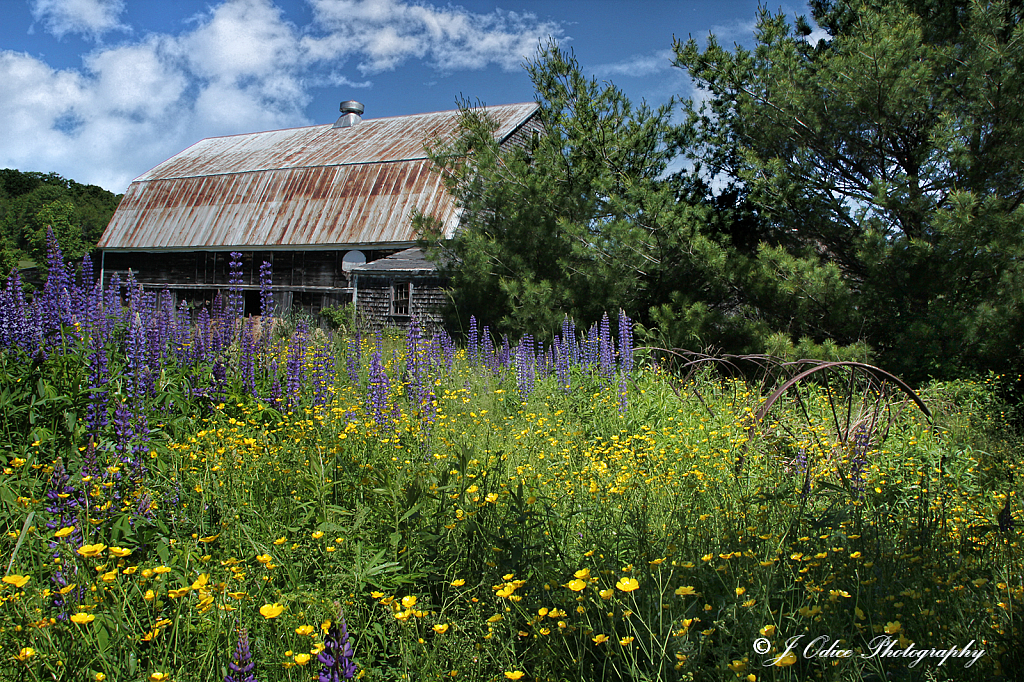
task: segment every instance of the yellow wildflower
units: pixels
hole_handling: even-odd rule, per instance
[[[106,544],[98,543],[99,544],[85,545],[77,549],[76,552],[83,557],[90,558],[98,556],[101,552],[107,548]]]
[[[625,592],[631,592],[636,590],[640,587],[638,582],[635,578],[625,577],[616,582],[616,588]]]
[[[2,582],[10,584],[20,589],[21,588],[28,583],[31,578],[30,576],[26,576],[15,574],[3,577]]]

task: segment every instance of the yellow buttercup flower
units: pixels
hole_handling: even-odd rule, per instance
[[[694,587],[689,585],[687,586],[681,586],[674,591],[677,596],[691,596],[697,594]]]
[[[20,651],[15,657],[20,661],[24,662],[31,658],[36,654],[35,650],[31,647],[23,647]]]
[[[151,570],[155,574],[162,574],[167,573],[171,571],[170,567],[164,566],[158,566]]]
[[[31,577],[17,574],[14,574],[3,577],[2,582],[13,585],[17,588],[21,588],[30,581]]]
[[[287,538],[283,536],[273,541],[274,546],[275,545],[281,545],[287,542]]]
[[[607,588],[609,589],[599,590],[599,594],[602,599],[607,600],[611,599],[614,594],[614,590]]]
[[[92,558],[97,556],[108,547],[105,544],[99,543],[97,544],[89,545],[85,545],[77,549],[76,552],[80,555],[87,558]]]
[[[591,639],[596,644],[601,644],[607,641],[610,638],[604,634],[598,634]]]
[[[315,632],[315,628],[310,625],[303,625],[295,629],[296,634],[303,636],[307,636],[311,635]]]
[[[771,624],[760,629],[759,632],[762,636],[771,637],[775,634],[776,630],[776,626]]]
[[[587,580],[590,576],[590,572],[589,568],[585,568],[579,570],[575,572],[574,577],[583,580]]]
[[[896,634],[902,631],[902,625],[898,620],[893,622],[889,622],[884,626],[883,630],[885,634]]]
[[[178,589],[168,590],[168,596],[172,598],[180,598],[185,596],[191,591],[190,587],[186,586]]]
[[[170,676],[169,673],[157,672],[152,672],[148,678],[149,682],[163,682],[169,679]]]
[[[69,617],[71,621],[77,624],[83,625],[95,620],[95,616],[84,612],[79,612]]]
[[[310,654],[306,653],[302,653],[294,655],[294,660],[297,665],[303,666],[307,664],[310,660]]]
[[[632,636],[628,636],[620,639],[619,642],[621,646],[628,646],[636,639]]]
[[[54,537],[61,538],[66,537],[72,533],[76,529],[72,526],[70,527],[65,527],[58,530],[54,533]]]
[[[285,607],[279,603],[270,604],[266,604],[260,607],[260,614],[267,619],[272,619],[281,615],[285,609]]]
[[[504,673],[505,678],[512,680],[518,680],[522,678],[525,674],[524,672],[517,670],[513,671]]]
[[[454,587],[459,587],[464,585],[466,580],[462,579],[455,579],[449,584]]]
[[[409,609],[416,605],[418,598],[414,595],[409,595],[401,598],[401,603],[404,608]]]
[[[569,589],[575,592],[580,592],[585,588],[587,584],[584,580],[579,579],[575,579],[564,585]]]
[[[631,592],[636,590],[639,588],[639,584],[636,579],[629,577],[625,577],[616,582],[616,588],[625,592]]]
[[[311,536],[313,540],[317,540],[321,539],[324,535],[324,531],[317,531],[313,532]]]
[[[109,547],[109,553],[113,556],[119,558],[128,557],[132,552],[132,550],[119,547]]]
[[[449,628],[449,624],[435,624],[432,628],[434,632],[438,634],[442,634],[446,633]]]
[[[779,657],[774,661],[773,665],[777,667],[786,667],[792,665],[796,662],[797,658],[795,652],[789,651],[784,655]]]

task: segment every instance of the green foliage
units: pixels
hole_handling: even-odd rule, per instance
[[[455,309],[503,332],[549,334],[564,313],[589,324],[604,310],[625,309],[662,345],[751,353],[790,348],[823,356],[871,357],[887,368],[917,382],[991,368],[1013,370],[1024,363],[1024,149],[1017,143],[1024,131],[1024,33],[1017,4],[924,0],[853,3],[812,1],[813,19],[830,31],[828,39],[810,45],[811,22],[760,11],[754,48],[725,48],[712,35],[703,49],[693,40],[675,43],[676,61],[709,97],[683,103],[686,121],[672,126],[670,106],[634,108],[614,85],[585,78],[572,55],[551,44],[527,68],[536,89],[543,129],[526,148],[500,149],[484,113],[466,105],[462,138],[432,154],[464,212],[464,224],[447,249]]]
[[[1024,110],[1020,9],[1003,3],[949,2],[813,3],[814,18],[832,34],[814,47],[805,40],[807,21],[792,26],[783,16],[761,11],[755,48],[727,50],[712,37],[703,52],[693,40],[675,45],[677,61],[711,97],[704,105],[686,104],[696,144],[688,153],[710,173],[736,189],[736,206],[749,205],[758,214],[761,246],[742,285],[768,325],[791,336],[848,343],[867,340],[885,366],[913,378],[954,375],[965,368],[1017,366],[1021,353],[1024,226],[1024,154],[1018,144]]]
[[[573,55],[550,43],[526,68],[538,93],[540,132],[523,146],[502,150],[494,137],[494,125],[482,110],[463,105],[462,137],[450,145],[432,149],[432,157],[464,211],[463,226],[451,243],[443,245],[452,278],[454,305],[465,318],[472,314],[491,323],[497,332],[550,334],[567,314],[585,324],[598,319],[605,310],[643,310],[700,258],[720,261],[713,244],[703,242],[695,227],[701,217],[676,208],[675,187],[661,181],[672,155],[674,128],[669,124],[670,104],[653,110],[644,104],[635,107],[615,86],[584,77]],[[684,244],[694,252],[709,249],[713,252],[681,257]]]
[[[432,423],[412,408],[401,382],[391,384],[392,421],[378,428],[367,411],[366,385],[338,376],[328,405],[279,412],[240,392],[218,407],[189,397],[170,371],[163,387],[186,413],[175,430],[154,431],[138,496],[108,512],[118,453],[101,446],[97,472],[87,481],[73,474],[71,497],[87,499],[74,521],[85,535],[73,545],[58,539],[49,480],[58,457],[77,474],[82,414],[72,390],[86,370],[89,345],[71,338],[65,353],[36,366],[12,354],[0,355],[7,454],[0,477],[0,547],[5,558],[0,643],[8,658],[0,679],[158,679],[223,680],[238,626],[248,629],[258,680],[308,679],[319,665],[303,657],[322,642],[321,622],[344,612],[363,679],[372,680],[451,678],[495,681],[523,670],[523,679],[733,681],[750,675],[771,680],[987,680],[1017,666],[1022,577],[1019,440],[1003,424],[997,377],[933,384],[923,392],[936,421],[900,408],[872,428],[861,495],[843,486],[836,470],[849,470],[850,448],[834,444],[831,409],[823,385],[807,384],[798,403],[778,402],[777,424],[800,424],[802,430],[761,436],[750,430],[750,412],[764,399],[766,386],[703,374],[676,394],[661,367],[640,366],[630,382],[628,410],[620,413],[616,388],[585,368],[574,367],[570,392],[547,376],[525,402],[518,397],[512,377],[469,364],[461,351],[450,368],[432,376],[438,410]],[[975,664],[861,656],[886,629],[924,649],[973,644],[987,653]],[[788,665],[770,666],[795,635],[841,637],[855,656],[837,661],[800,655]],[[75,576],[65,613],[88,620],[53,619],[56,571]],[[403,374],[405,339],[387,334],[382,351],[391,378]],[[170,406],[158,400],[145,405],[150,425],[167,424]],[[790,455],[801,448],[808,454],[810,490]],[[997,516],[1008,499],[1017,527],[1001,530]],[[34,410],[38,431],[20,434],[29,418],[20,405]],[[761,657],[751,647],[763,636],[774,649]],[[99,542],[107,547],[88,557],[76,550]],[[363,339],[363,371],[376,341]],[[131,512],[142,499],[150,500],[149,515]],[[43,402],[67,391],[68,401]]]
[[[67,180],[54,173],[21,172],[13,169],[0,169],[0,265],[5,273],[23,256],[28,256],[45,268],[46,258],[46,228],[52,227],[66,257],[75,261],[94,247],[112,216],[121,197],[95,185],[83,185],[72,180]]]
[[[355,330],[358,326],[353,304],[349,303],[347,304],[333,305],[325,307],[319,312],[320,317],[326,321],[331,330],[347,333]]]

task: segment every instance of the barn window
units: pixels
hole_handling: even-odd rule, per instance
[[[410,305],[412,286],[412,282],[394,282],[391,287],[391,315],[396,316],[410,316]]]

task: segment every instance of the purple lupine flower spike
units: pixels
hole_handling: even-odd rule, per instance
[[[242,317],[244,310],[244,300],[242,288],[244,281],[242,258],[242,253],[238,252],[231,252],[229,264],[229,308],[228,315],[231,320]]]
[[[343,616],[339,614],[338,620],[332,623],[325,636],[324,649],[317,655],[317,659],[321,666],[318,678],[319,682],[338,682],[345,679],[353,679],[357,671],[357,667],[353,660],[353,651],[347,630],[347,625]]]
[[[224,677],[224,682],[258,682],[254,671],[255,665],[252,659],[248,637],[246,629],[240,627],[232,659],[228,666],[230,673]]]
[[[468,359],[471,364],[479,364],[479,341],[477,321],[475,317],[471,315],[468,338]]]

